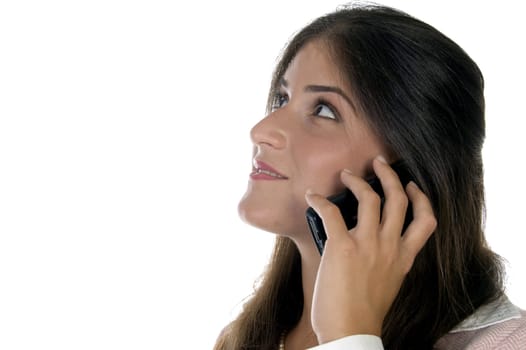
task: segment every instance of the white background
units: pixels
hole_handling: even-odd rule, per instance
[[[250,127],[263,117],[266,95],[274,62],[288,38],[311,19],[336,8],[340,1],[267,1],[245,2],[204,0],[178,6],[175,1],[19,1],[0,2],[0,349],[210,349],[220,329],[235,315],[243,298],[249,294],[270,253],[273,236],[246,226],[237,218],[236,205],[245,188],[250,167],[251,146],[248,134]],[[508,259],[508,294],[515,303],[526,309],[524,230],[524,80],[524,28],[517,2],[384,1],[430,23],[460,44],[479,64],[486,77],[487,139],[484,150],[488,209],[487,236],[491,247]]]

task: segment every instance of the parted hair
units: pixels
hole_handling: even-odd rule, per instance
[[[351,88],[351,93],[363,119],[396,158],[403,159],[413,177],[431,201],[438,223],[436,230],[417,257],[383,323],[381,338],[385,348],[391,350],[432,349],[435,342],[480,306],[501,296],[503,292],[503,270],[500,258],[488,248],[484,235],[484,199],[482,149],[485,136],[483,77],[478,67],[463,49],[433,27],[398,10],[378,5],[349,5],[316,19],[294,35],[282,53],[273,74],[267,106],[269,112],[285,71],[298,52],[309,42],[316,41],[326,45],[332,58]],[[235,320],[224,329],[215,345],[215,350],[277,349],[280,335],[295,326],[301,315],[303,304],[300,255],[295,245],[289,238],[278,236],[271,259],[254,291]]]

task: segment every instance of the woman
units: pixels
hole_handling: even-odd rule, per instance
[[[370,5],[345,8],[317,19],[295,35],[285,50],[275,70],[268,100],[268,115],[251,130],[254,147],[253,169],[247,191],[239,205],[240,217],[254,226],[278,234],[272,258],[259,286],[240,314],[220,335],[215,349],[303,349],[316,346],[320,349],[477,349],[502,348],[517,349],[526,347],[526,318],[524,313],[509,302],[503,294],[503,272],[498,256],[488,249],[483,234],[484,195],[481,150],[485,136],[483,78],[477,66],[459,46],[430,26],[394,9]],[[340,211],[325,198],[348,187],[359,201],[357,226],[347,231]],[[310,233],[304,214],[309,205],[322,217],[328,238],[321,258]],[[389,164],[402,159],[414,181],[404,187]],[[380,179],[385,195],[385,204],[364,179],[374,175]],[[406,228],[404,221],[409,205],[412,213],[412,220]]]

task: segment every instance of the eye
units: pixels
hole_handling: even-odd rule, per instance
[[[284,107],[288,102],[289,101],[288,96],[282,93],[276,93],[276,95],[274,96],[272,104],[271,109],[274,110]]]
[[[332,106],[328,103],[324,101],[318,101],[318,102],[314,109],[314,115],[325,118],[334,120],[338,120],[337,113],[334,112]]]

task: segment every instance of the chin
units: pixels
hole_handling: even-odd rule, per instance
[[[255,205],[252,205],[248,202],[242,199],[238,206],[238,214],[241,219],[246,223],[257,228],[276,234],[280,232],[278,225],[275,224],[276,220],[272,219],[274,215],[272,213],[273,210],[268,207],[263,207]]]
[[[289,210],[281,206],[273,205],[265,205],[260,201],[251,201],[250,198],[243,197],[238,205],[238,213],[241,219],[246,223],[261,230],[276,234],[290,236],[304,235],[308,228],[307,222],[305,218],[304,210],[298,210],[299,206],[294,206],[297,210]]]

